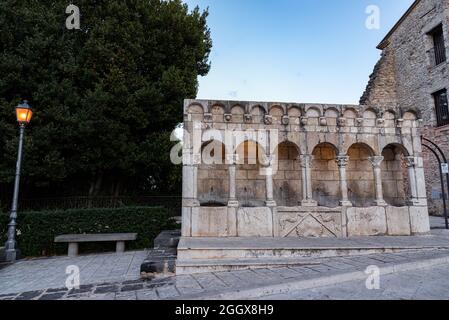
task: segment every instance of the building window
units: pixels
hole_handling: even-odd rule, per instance
[[[433,42],[433,47],[431,50],[431,54],[434,61],[434,65],[438,65],[446,61],[446,56],[444,38],[443,28],[441,24],[439,26],[432,30],[429,34],[432,38]]]
[[[447,95],[447,91],[448,90],[444,89],[433,94],[434,99],[437,118],[437,125],[440,126],[449,125],[449,112]]]

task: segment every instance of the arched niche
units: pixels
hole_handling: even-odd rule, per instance
[[[284,111],[282,107],[280,106],[274,106],[270,108],[270,113],[269,113],[272,117],[272,123],[275,124],[279,125],[282,124],[282,118],[284,115]]]
[[[410,197],[410,187],[405,159],[404,158],[408,156],[408,152],[404,146],[397,144],[390,144],[385,147],[382,152],[384,159],[381,165],[382,175],[382,181],[384,200],[390,205],[398,207],[406,206],[406,202]]]
[[[264,116],[266,115],[266,111],[265,110],[262,106],[258,105],[251,107],[251,111],[252,119],[253,123],[263,123],[264,121]]]
[[[312,154],[314,158],[312,168],[312,182],[313,198],[318,204],[320,206],[333,208],[338,206],[340,200],[339,177],[339,173],[336,159],[338,151],[336,147],[329,143],[322,143],[315,147]]]
[[[226,164],[226,150],[224,145],[221,141],[213,140],[202,144],[201,151],[201,163],[198,167],[198,174],[197,178],[198,184],[198,199],[200,202],[201,206],[208,206],[213,207],[226,206],[229,198],[229,178],[228,167]]]
[[[273,176],[274,194],[274,199],[278,206],[286,206],[290,207],[295,206],[302,200],[301,196],[302,192],[302,184],[301,169],[299,161],[299,149],[294,143],[287,141],[278,145],[275,152],[276,158],[274,169],[275,171]]]
[[[308,125],[314,126],[318,126],[319,124],[319,119],[321,116],[321,110],[316,107],[310,107],[306,112],[306,116],[308,119]]]
[[[220,123],[224,121],[225,107],[224,105],[216,104],[210,108],[210,112],[212,115],[212,119],[213,123]]]
[[[375,185],[373,167],[369,160],[370,157],[374,156],[374,150],[364,143],[355,143],[348,150],[349,161],[347,168],[348,195],[349,199],[355,207],[369,207],[374,204],[375,196]]]
[[[393,111],[387,110],[389,111],[384,112],[383,116],[384,122],[384,126],[387,128],[394,128],[396,125],[395,121],[396,119],[396,115]]]
[[[261,170],[264,159],[265,151],[256,141],[248,140],[240,144],[236,149],[237,160],[236,171],[236,188],[237,198],[241,206],[246,207],[260,207],[265,205],[266,195],[266,176],[261,174],[264,172]]]
[[[339,116],[339,113],[337,109],[333,108],[328,108],[325,112],[325,116],[327,123],[328,126],[337,126],[337,120]]]
[[[351,109],[346,109],[343,114],[343,116],[346,120],[346,123],[348,127],[356,126],[355,125],[355,120],[357,117],[357,113],[355,109],[349,108]]]
[[[363,117],[364,121],[363,125],[366,127],[375,127],[376,125],[376,120],[377,116],[374,110],[370,109],[368,109],[363,112]]]
[[[192,121],[202,121],[204,116],[204,111],[203,106],[202,106],[199,104],[193,104],[188,107],[187,111],[190,116]]]
[[[417,126],[417,116],[414,111],[408,111],[404,113],[403,118],[404,122],[403,123],[403,127],[408,128],[416,128]]]
[[[231,107],[232,121],[234,123],[243,123],[244,121],[245,108],[242,106],[238,104]]]

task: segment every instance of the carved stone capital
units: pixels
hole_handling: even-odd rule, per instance
[[[250,114],[245,114],[244,117],[244,121],[247,123],[251,123],[252,121],[252,115]]]
[[[213,116],[212,113],[205,113],[204,116],[204,121],[209,122],[211,122],[213,120]]]
[[[327,119],[324,117],[320,117],[319,123],[320,121],[320,126],[327,126]]]
[[[341,117],[339,118],[338,118],[337,122],[339,127],[345,127],[346,125],[346,118]]]
[[[404,157],[405,163],[408,169],[409,168],[414,168],[416,166],[417,162],[415,157],[410,156],[408,157]]]
[[[232,114],[226,114],[225,113],[224,118],[226,122],[230,122],[232,119]]]
[[[337,165],[341,168],[342,168],[346,167],[349,161],[349,156],[338,156],[336,159]]]
[[[282,124],[284,125],[288,125],[290,122],[290,117],[286,115],[282,117]]]
[[[382,156],[375,156],[368,158],[368,159],[372,165],[374,169],[380,168],[381,164],[384,159],[384,157]]]
[[[308,118],[306,117],[301,117],[300,119],[300,123],[303,127],[304,126],[308,125]]]
[[[377,126],[380,127],[384,127],[385,123],[385,120],[381,118],[379,118],[375,121],[377,121]]]
[[[264,123],[267,125],[271,125],[273,123],[273,119],[272,116],[269,115],[265,115],[264,118]]]
[[[306,168],[311,166],[314,158],[312,155],[301,155],[299,158],[300,162],[300,166],[303,168]]]

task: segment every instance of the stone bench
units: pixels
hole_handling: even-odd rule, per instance
[[[73,257],[78,255],[78,243],[97,242],[116,242],[116,253],[123,253],[125,250],[125,241],[133,241],[137,239],[137,233],[117,233],[115,234],[90,234],[68,235],[62,235],[55,237],[54,242],[57,243],[68,243],[68,256]]]

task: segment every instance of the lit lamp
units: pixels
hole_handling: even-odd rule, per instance
[[[17,162],[13,197],[10,215],[10,221],[8,225],[8,237],[5,248],[6,261],[13,262],[20,256],[20,252],[17,247],[16,238],[17,216],[18,201],[20,181],[21,165],[22,162],[24,134],[26,125],[30,123],[33,113],[31,108],[28,104],[28,100],[23,100],[16,108],[16,116],[20,128],[20,132]]]

